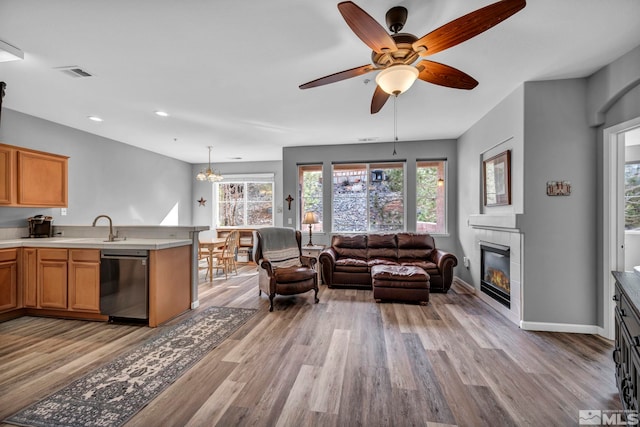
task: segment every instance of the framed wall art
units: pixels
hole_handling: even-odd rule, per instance
[[[484,206],[490,206],[511,205],[511,190],[510,149],[483,161],[483,182]]]

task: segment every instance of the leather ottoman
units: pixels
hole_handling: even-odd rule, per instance
[[[429,274],[420,267],[400,265],[376,265],[371,268],[371,272],[373,292],[374,299],[378,302],[385,300],[398,300],[414,302],[418,302],[422,304],[427,304],[429,300],[430,278]]]

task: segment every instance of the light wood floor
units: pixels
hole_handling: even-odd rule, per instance
[[[429,306],[385,303],[375,304],[371,291],[321,288],[319,305],[313,305],[312,292],[294,297],[277,297],[275,311],[269,314],[267,296],[258,297],[256,267],[243,266],[236,277],[200,282],[200,307],[223,306],[258,308],[260,312],[226,341],[200,361],[133,418],[126,426],[227,426],[244,425],[267,426],[411,426],[415,425],[508,426],[578,425],[578,409],[621,409],[614,382],[611,342],[589,335],[527,332],[517,328],[478,299],[456,286],[447,294],[432,294]],[[40,399],[151,336],[162,329],[68,320],[25,317],[0,324],[0,420],[25,406]]]

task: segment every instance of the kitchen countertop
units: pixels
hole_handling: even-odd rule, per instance
[[[20,247],[51,248],[75,248],[98,249],[127,249],[150,250],[157,250],[189,245],[193,243],[191,239],[151,238],[137,238],[119,239],[113,242],[106,242],[106,238],[84,237],[77,238],[57,237],[51,238],[31,238],[0,240],[0,249]]]

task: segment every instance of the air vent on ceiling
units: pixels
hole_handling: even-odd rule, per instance
[[[65,74],[71,77],[77,78],[92,77],[92,74],[83,69],[78,66],[66,66],[64,67],[56,67],[55,69],[59,70]]]

